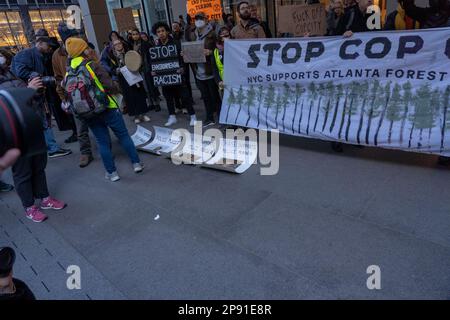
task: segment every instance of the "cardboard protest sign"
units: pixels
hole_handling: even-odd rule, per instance
[[[136,28],[136,24],[134,18],[132,8],[121,8],[119,9],[113,9],[118,31],[121,32],[127,31]]]
[[[151,65],[151,71],[157,75],[153,77],[155,86],[160,87],[178,85],[182,84],[182,75],[177,71],[181,68],[179,60],[179,54],[177,46],[174,43],[169,45],[161,46],[157,46],[149,49],[150,53]]]
[[[186,42],[182,43],[183,58],[185,63],[205,63],[206,61],[206,57],[204,51],[204,42],[202,41],[196,41],[194,42]]]
[[[220,0],[187,0],[187,12],[193,19],[197,13],[202,12],[207,16],[208,20],[222,20],[222,8]]]
[[[326,22],[326,12],[324,6],[321,4],[316,4],[312,5],[296,5],[280,6],[278,16],[278,31],[281,33],[289,33],[295,36],[304,36],[307,32],[312,36],[322,36],[326,34],[327,25]]]

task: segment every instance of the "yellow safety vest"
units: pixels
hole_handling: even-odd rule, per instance
[[[216,48],[214,52],[215,60],[217,68],[218,68],[220,78],[223,82],[224,76],[224,66],[222,62],[220,57],[220,53],[218,49]]]
[[[89,62],[86,64],[86,68],[90,74],[94,81],[97,87],[104,93],[105,91],[103,86],[94,72],[90,65],[93,62]],[[82,57],[78,57],[71,60],[71,68],[74,69],[78,68],[83,62],[85,59]],[[109,104],[108,108],[111,109],[116,109],[118,108],[118,104],[115,99],[112,96],[108,95]]]

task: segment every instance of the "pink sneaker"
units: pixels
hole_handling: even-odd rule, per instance
[[[49,209],[56,210],[60,210],[64,209],[67,205],[64,203],[53,198],[49,197],[47,198],[42,200],[41,205],[41,209],[44,210],[51,210]]]
[[[43,222],[44,221],[48,218],[45,214],[41,212],[37,206],[34,206],[26,210],[26,217],[34,222],[39,223]]]

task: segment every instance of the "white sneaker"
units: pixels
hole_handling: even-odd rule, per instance
[[[110,174],[106,172],[105,179],[112,181],[110,182],[116,182],[120,180],[120,178],[117,172],[114,172]]]
[[[187,115],[188,114],[188,110],[185,108],[183,108],[182,111],[183,114]]]
[[[134,164],[133,163],[134,172],[136,173],[140,173],[144,170],[144,166],[142,164],[138,163]]]
[[[191,127],[194,127],[197,121],[196,115],[192,115],[191,117],[190,124]]]
[[[141,122],[142,121],[138,118],[135,118],[134,121],[135,124],[140,124]]]
[[[144,122],[150,122],[151,120],[151,118],[146,115],[144,115],[142,119]]]
[[[177,123],[177,119],[175,115],[170,115],[172,116],[169,116],[168,122],[164,125],[167,127],[169,127]]]

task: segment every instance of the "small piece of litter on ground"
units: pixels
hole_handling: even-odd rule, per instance
[[[158,215],[153,219],[156,221],[160,219],[160,215]]]

